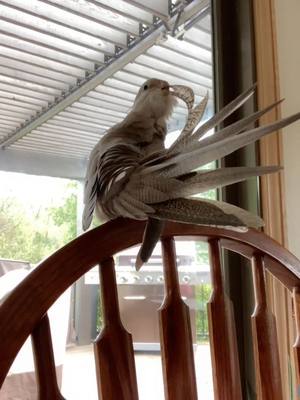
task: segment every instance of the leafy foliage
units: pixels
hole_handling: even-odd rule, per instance
[[[72,182],[67,186],[70,192],[69,197],[65,198],[65,203],[61,207],[49,209],[49,213],[52,218],[55,225],[64,229],[64,239],[65,243],[69,242],[76,237],[77,229],[77,195],[76,197],[77,186],[76,182]]]
[[[208,265],[209,263],[209,258],[207,245],[205,242],[197,241],[196,242],[196,260],[198,264],[203,265]]]
[[[201,342],[206,342],[209,336],[208,327],[207,304],[211,295],[212,288],[211,284],[201,284],[196,287],[196,302],[197,306],[196,307],[197,311],[196,316],[196,324],[197,340]]]
[[[25,260],[35,264],[62,246],[69,241],[76,237],[76,216],[77,198],[76,196],[77,184],[71,181],[66,187],[66,191],[67,195],[64,199],[62,205],[58,207],[51,207],[42,205],[37,209],[32,209],[24,204],[18,199],[14,197],[4,197],[0,198],[0,258],[17,259]]]

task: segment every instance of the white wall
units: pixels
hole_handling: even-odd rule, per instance
[[[282,108],[282,115],[283,117],[300,111],[300,0],[275,0],[275,5],[277,32],[279,68],[280,91],[281,97],[285,98]],[[288,244],[289,249],[300,259],[300,121],[284,130],[283,139],[286,206],[287,222]]]

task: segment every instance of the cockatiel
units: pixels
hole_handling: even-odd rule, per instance
[[[140,89],[135,99],[133,107],[125,119],[120,123],[113,126],[97,144],[93,150],[89,159],[89,163],[86,176],[84,198],[85,206],[82,223],[84,231],[89,227],[95,210],[98,217],[102,220],[110,219],[113,217],[102,211],[101,202],[97,202],[97,194],[99,190],[99,184],[104,190],[103,181],[103,175],[98,175],[98,168],[104,164],[107,168],[106,159],[107,154],[111,154],[111,149],[117,150],[117,153],[112,153],[119,156],[123,154],[122,161],[126,163],[126,151],[130,152],[134,150],[138,151],[138,158],[142,159],[146,156],[164,149],[164,145],[167,128],[167,121],[171,114],[176,103],[176,98],[169,91],[169,84],[165,81],[154,79],[148,79]],[[120,176],[116,179],[116,181],[120,180]],[[127,169],[125,163],[123,168]],[[108,162],[113,162],[111,158]],[[106,177],[110,180],[110,175]]]
[[[275,166],[265,167],[240,167],[195,171],[199,167],[225,156],[258,139],[299,119],[300,113],[291,116],[271,124],[253,129],[247,129],[255,121],[278,104],[276,103],[220,130],[210,137],[204,138],[205,133],[216,126],[248,100],[254,94],[255,86],[243,93],[194,131],[203,115],[207,102],[207,95],[198,106],[193,107],[194,97],[191,89],[180,85],[171,86],[166,82],[151,78],[142,86],[137,95],[132,109],[124,120],[110,129],[102,139],[97,143],[90,156],[86,177],[84,197],[83,227],[84,231],[90,226],[94,211],[101,220],[125,217],[149,221],[144,236],[142,248],[147,248],[146,243],[150,243],[144,255],[140,250],[136,263],[137,270],[149,258],[162,228],[161,221],[168,220],[205,225],[236,228],[259,227],[263,225],[261,218],[233,205],[218,201],[190,197],[208,190],[241,181],[253,176],[257,176],[278,171],[280,167]],[[188,116],[186,124],[179,136],[169,149],[164,149],[164,139],[166,132],[166,123],[176,103],[176,96],[187,102]]]

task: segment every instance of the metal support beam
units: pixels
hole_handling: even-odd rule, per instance
[[[111,76],[163,38],[167,33],[165,25],[161,23],[153,30],[148,32],[139,40],[134,42],[132,46],[127,49],[111,62],[106,65],[99,68],[94,74],[87,77],[79,86],[69,89],[72,90],[63,97],[60,97],[58,101],[50,106],[47,110],[36,117],[31,119],[25,126],[15,132],[0,143],[0,148],[5,148],[36,128],[62,110],[69,106],[81,97],[102,83],[103,81]],[[185,23],[188,20],[200,11],[203,7],[207,8],[208,0],[195,0],[187,6],[181,16],[178,25]],[[168,21],[170,26],[175,23],[177,16],[176,14]]]

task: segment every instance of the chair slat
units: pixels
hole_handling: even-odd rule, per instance
[[[159,311],[159,322],[161,342],[163,370],[164,377],[165,395],[166,400],[180,400],[184,399],[197,400],[197,393],[191,329],[189,308],[183,301],[181,297],[177,271],[176,262],[175,244],[173,238],[166,238],[162,240],[163,258],[165,281],[165,296],[164,301]]]
[[[255,308],[252,317],[252,326],[256,382],[258,400],[283,400],[283,395],[280,371],[280,365],[277,334],[275,317],[267,306],[264,272],[263,258],[260,254],[253,256],[252,263],[253,279],[255,299]]]
[[[296,336],[295,341],[293,346],[295,363],[296,371],[296,392],[299,397],[300,393],[300,287],[295,287],[293,291],[293,304],[295,319],[295,326]]]
[[[209,250],[211,266],[211,276],[213,289],[211,297],[207,305],[208,310],[209,332],[211,350],[213,373],[214,392],[215,400],[225,400],[242,399],[242,394],[240,373],[236,333],[233,309],[232,303],[224,291],[221,268],[219,239],[209,241]]]
[[[35,366],[38,389],[38,400],[64,400],[64,397],[62,396],[58,387],[53,351],[50,326],[48,315],[45,314],[33,331],[31,336],[32,342]]]
[[[104,326],[94,344],[94,348],[99,398],[107,400],[138,400],[138,394],[132,337],[125,329],[122,324],[120,317],[114,263],[113,257],[101,262],[99,270],[101,286],[102,303],[104,318]]]

